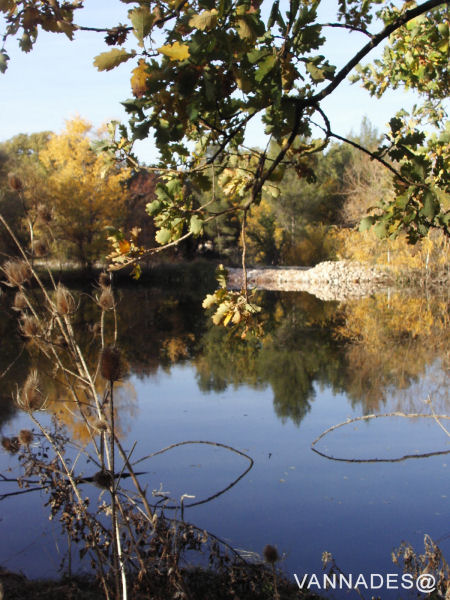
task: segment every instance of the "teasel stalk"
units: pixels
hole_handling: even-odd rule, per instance
[[[125,370],[123,359],[120,351],[117,347],[103,347],[100,358],[100,366],[101,374],[108,381],[107,397],[109,401],[109,459],[110,471],[115,475],[115,442],[116,438],[115,431],[114,398],[114,383],[124,376]],[[115,580],[117,597],[119,598],[120,588],[119,574],[120,572],[122,587],[122,600],[127,599],[127,584],[121,545],[120,533],[117,516],[117,504],[118,502],[115,482],[113,477],[110,490],[111,498],[113,541],[114,576]]]
[[[59,315],[55,305],[41,279],[34,269],[30,260],[22,245],[1,213],[0,215],[0,222],[4,227],[15,244],[23,260],[18,262],[23,262],[26,266],[19,269],[22,274],[29,273],[39,287],[42,292],[53,318],[59,329],[66,345],[71,351],[74,362],[76,366],[77,373],[72,372],[64,366],[58,353],[54,345],[50,345],[50,351],[56,363],[66,379],[66,383],[71,391],[75,403],[80,407],[80,401],[77,392],[72,383],[71,378],[74,377],[82,381],[88,385],[90,391],[90,395],[96,408],[98,418],[102,418],[102,413],[93,378],[87,366],[82,353],[76,341],[70,321],[66,315]],[[32,316],[39,322],[40,320],[35,310],[26,295],[25,296],[28,306]],[[97,446],[95,438],[90,428],[88,427],[89,434],[99,459],[101,458],[99,450]],[[50,271],[49,272],[50,279],[55,290],[57,286]],[[48,353],[42,345],[39,346],[48,357]],[[17,274],[14,265],[13,274]]]
[[[275,546],[268,544],[264,548],[263,553],[264,559],[271,565],[272,571],[273,580],[274,588],[274,600],[280,600],[280,598],[277,587],[277,577],[275,564],[279,559],[279,555],[277,550]]]
[[[52,437],[43,425],[38,420],[33,413],[28,413],[31,419],[50,445],[58,458],[62,467],[62,471],[69,481],[78,503],[81,514],[89,521],[89,517],[85,503],[81,497],[77,482],[72,475],[72,470],[67,463],[63,455]],[[100,550],[97,544],[94,544],[93,547],[96,554],[98,563],[100,570],[100,577],[105,594],[106,600],[110,600],[110,594],[108,588],[106,576],[103,567],[104,559]]]
[[[109,443],[105,447],[106,459],[98,447],[94,429],[90,424],[83,410],[76,381],[82,381],[83,387],[88,386],[88,393],[97,411],[97,419],[103,419],[103,412],[92,375],[75,337],[70,317],[75,307],[73,296],[62,285],[56,285],[51,272],[48,272],[56,295],[53,299],[34,268],[27,254],[4,218],[0,214],[0,221],[15,243],[23,259],[12,261],[7,266],[6,274],[10,285],[17,286],[22,293],[24,284],[33,276],[43,294],[45,301],[42,305],[50,314],[51,329],[56,324],[65,342],[66,347],[75,365],[74,371],[65,366],[57,347],[48,340],[45,334],[42,319],[24,292],[17,301],[17,308],[28,308],[31,313],[23,315],[21,328],[24,334],[33,339],[39,338],[39,346],[46,355],[54,358],[57,367],[62,373],[77,405],[81,416],[84,420],[92,442],[100,462],[100,469],[105,470],[105,462],[109,471],[115,474],[114,382],[122,375],[122,362],[115,349],[110,352],[110,363],[111,371],[108,375],[110,408],[109,421]],[[83,501],[71,468],[67,463],[52,435],[36,419],[34,412],[44,408],[46,400],[39,387],[39,379],[36,371],[32,371],[29,376],[21,392],[17,394],[17,401],[40,430],[53,449],[69,482],[81,511],[89,523],[90,518]],[[112,511],[113,515],[111,536],[113,545],[114,576],[116,581],[116,599],[127,600],[127,585],[117,512],[118,500],[114,476],[110,487]],[[94,545],[106,598],[110,598],[105,571],[105,558],[100,547]],[[112,293],[109,287],[103,294],[106,308],[115,309]],[[11,443],[11,448],[16,447]],[[122,581],[120,585],[120,574]]]

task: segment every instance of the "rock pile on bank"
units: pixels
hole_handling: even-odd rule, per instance
[[[342,261],[328,261],[320,263],[314,267],[301,267],[251,268],[247,270],[248,283],[250,287],[255,287],[266,290],[287,291],[304,291],[312,294],[323,300],[343,300],[367,296],[389,285],[390,279],[387,271],[378,266],[364,264],[344,260]],[[234,288],[239,288],[242,284],[242,269],[232,268],[229,272],[229,285]]]

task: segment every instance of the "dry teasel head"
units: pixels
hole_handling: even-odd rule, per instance
[[[268,544],[264,547],[263,554],[264,558],[267,562],[271,564],[275,564],[278,561],[279,557],[277,549],[272,545]]]
[[[105,272],[101,272],[99,278],[99,284],[102,289],[109,287],[111,282],[109,274]]]
[[[333,555],[329,552],[328,551],[324,551],[322,554],[322,565],[324,570],[328,565],[329,565],[333,563],[334,561]]]
[[[39,386],[39,379],[37,370],[33,369],[28,376],[26,381],[21,391],[17,395],[17,403],[20,408],[26,412],[32,412],[41,410],[45,407],[46,399]]]
[[[102,418],[98,418],[93,424],[94,429],[99,433],[108,431],[108,424],[106,420]]]
[[[31,278],[32,274],[29,266],[26,262],[16,259],[5,261],[3,266],[3,270],[6,276],[7,280],[9,280],[5,283],[11,287],[21,286],[25,283]]]
[[[63,315],[67,315],[73,313],[75,309],[75,301],[71,293],[65,287],[60,284],[58,284],[56,291],[56,296],[55,301],[56,307],[58,314]]]
[[[34,438],[32,431],[27,429],[24,429],[19,432],[18,439],[21,445],[29,447],[32,442],[33,442]]]
[[[7,438],[9,437],[3,437],[1,441],[1,444],[4,449],[8,452],[12,454],[16,454],[19,450],[20,449],[20,445],[19,441],[17,437]]]
[[[26,337],[33,338],[38,336],[40,332],[40,327],[39,322],[36,317],[32,316],[24,315],[21,320],[19,328],[22,335]]]
[[[98,299],[98,303],[104,311],[114,309],[114,297],[112,291],[110,287],[103,288],[99,298]]]
[[[33,255],[38,258],[43,257],[47,255],[49,250],[47,242],[45,240],[41,239],[42,240],[35,240],[33,244]]]
[[[106,44],[111,45],[117,45],[115,44],[122,45],[126,41],[128,30],[125,26],[121,26],[119,25],[108,30],[105,39]]]
[[[13,310],[17,311],[21,311],[27,308],[28,304],[25,295],[21,292],[20,291],[16,293],[14,300],[13,307],[12,305]]]
[[[107,380],[111,382],[117,381],[125,375],[126,371],[125,364],[120,351],[117,347],[107,346],[102,350],[100,360],[100,370],[103,377]]]
[[[8,176],[8,183],[11,188],[12,189],[17,192],[21,192],[23,189],[23,185],[21,180],[17,175],[13,173],[9,173]]]

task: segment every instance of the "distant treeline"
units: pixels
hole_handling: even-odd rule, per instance
[[[34,232],[33,253],[35,257],[75,261],[88,268],[96,261],[105,259],[109,251],[108,236],[112,228],[127,232],[139,227],[139,243],[146,247],[157,246],[152,218],[146,212],[146,206],[154,200],[159,174],[153,170],[132,170],[124,164],[113,163],[95,147],[103,140],[104,132],[91,133],[91,125],[82,119],[68,121],[65,131],[58,135],[48,132],[18,135],[0,145],[0,211],[24,240],[30,229],[27,219],[31,220]],[[402,236],[392,240],[378,240],[374,232],[360,232],[357,227],[362,217],[375,211],[378,203],[391,192],[391,174],[384,166],[348,144],[331,143],[325,150],[312,154],[301,170],[287,167],[281,172],[280,180],[267,188],[259,205],[252,207],[247,220],[247,254],[250,264],[279,265],[312,265],[327,259],[346,258],[387,264],[401,272],[413,269],[420,272],[436,272],[439,278],[448,278],[448,242],[435,232],[416,246],[410,246]],[[241,247],[239,214],[228,213],[205,225],[203,236],[185,240],[165,255],[170,260],[191,259],[200,255],[218,259],[231,264],[239,262]],[[188,185],[186,192],[192,196],[195,208],[208,203],[210,210],[225,211],[231,200],[217,185],[213,196]],[[367,119],[362,122],[360,133],[349,138],[367,148],[375,149],[381,140]],[[3,254],[14,253],[14,247],[5,235],[0,239],[0,250]]]

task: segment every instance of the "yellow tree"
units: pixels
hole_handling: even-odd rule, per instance
[[[51,137],[45,150],[41,154],[40,159],[47,171],[46,186],[47,196],[54,219],[54,231],[59,247],[63,246],[67,253],[81,262],[85,268],[89,268],[96,259],[102,258],[108,249],[105,226],[119,227],[124,218],[127,193],[125,182],[130,176],[129,169],[119,167],[107,159],[103,153],[96,153],[93,148],[92,126],[80,117],[67,122],[65,131]]]

